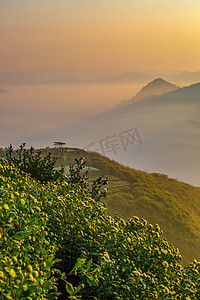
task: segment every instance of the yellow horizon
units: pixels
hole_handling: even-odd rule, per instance
[[[200,69],[199,55],[200,51],[200,2],[195,0],[190,2],[186,1],[170,0],[168,4],[159,4],[154,0],[140,0],[141,4],[135,4],[128,0],[104,1],[97,5],[90,0],[85,0],[85,5],[79,0],[74,4],[70,1],[61,0],[58,4],[45,0],[42,5],[38,0],[30,1],[19,0],[18,5],[10,0],[1,4],[3,15],[0,32],[2,41],[0,47],[1,58],[0,65],[1,71],[21,70],[26,69],[48,68],[53,66],[62,67],[72,66],[80,68],[99,68],[133,70],[151,69],[196,71]]]

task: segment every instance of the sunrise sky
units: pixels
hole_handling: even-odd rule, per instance
[[[163,70],[168,71],[175,70],[180,71],[184,70],[191,71],[200,70],[200,0],[170,0],[166,1],[156,0],[44,0],[0,0],[0,72],[30,70],[55,67],[68,67],[119,70]]]

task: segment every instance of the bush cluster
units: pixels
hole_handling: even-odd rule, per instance
[[[13,164],[22,171],[28,173],[32,177],[38,180],[43,183],[46,183],[50,181],[56,181],[63,178],[63,176],[64,170],[62,166],[60,170],[55,170],[55,164],[57,160],[57,158],[52,156],[50,151],[47,156],[43,157],[42,156],[42,152],[40,151],[35,152],[33,147],[32,146],[29,150],[25,148],[26,143],[23,143],[18,150],[14,151],[12,145],[9,146],[7,150],[6,157],[6,158],[8,162]]]
[[[12,165],[5,161],[1,161],[0,164],[0,299],[17,299],[22,300],[37,299],[55,299],[57,294],[56,292],[57,288],[55,284],[55,280],[52,276],[53,268],[55,257],[56,247],[54,242],[50,241],[49,237],[51,233],[47,231],[48,216],[43,209],[43,199],[37,195],[37,199],[34,195],[34,190],[37,189],[37,184],[31,181],[27,174],[23,174]]]
[[[0,181],[1,185],[0,198],[0,299],[62,299],[93,299],[100,300],[151,299],[200,299],[200,264],[196,261],[184,267],[180,265],[181,254],[175,247],[162,238],[162,232],[158,225],[152,226],[143,219],[133,217],[125,221],[117,216],[113,218],[107,215],[105,206],[94,200],[78,183],[72,184],[66,181],[42,183],[31,178],[20,170],[9,161],[5,160],[0,163]]]
[[[79,278],[79,280],[73,276],[68,275],[68,281],[74,284],[84,284],[84,288],[80,291],[83,299],[122,299],[200,299],[200,284],[199,280],[200,264],[195,261],[191,265],[183,267],[180,264],[181,257],[179,251],[172,245],[162,238],[162,232],[158,225],[154,226],[150,225],[144,220],[139,220],[137,216],[125,221],[116,216],[114,218],[107,216],[105,208],[91,199],[85,198],[73,191],[69,191],[67,195],[60,197],[46,206],[48,214],[52,216],[49,224],[56,234],[60,247],[56,255],[61,259],[58,268],[68,274],[79,256],[87,261],[92,259],[94,267],[99,267],[100,271],[98,275],[98,285],[89,286],[86,281]]]

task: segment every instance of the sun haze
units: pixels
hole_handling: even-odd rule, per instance
[[[2,72],[28,70],[42,68],[59,67],[96,68],[132,70],[182,70],[195,71],[199,69],[200,37],[200,0],[170,0],[166,1],[152,0],[142,0],[138,1],[128,0],[103,0],[99,1],[87,0],[61,0],[57,1],[51,0],[2,0],[0,4],[0,34],[1,38],[0,53],[0,66]]]

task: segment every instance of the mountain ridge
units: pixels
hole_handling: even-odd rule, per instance
[[[176,95],[180,95],[183,97],[178,100],[183,102],[188,100],[188,96],[194,96],[195,100],[196,99],[196,95],[197,93],[200,94],[200,82],[187,86],[181,87],[172,91],[159,95],[158,95],[154,97],[154,96],[148,99],[145,99],[141,102],[130,103],[128,106],[144,104],[145,102],[150,104],[152,103],[164,101],[163,102],[168,98],[171,97],[171,98],[178,96]],[[197,101],[199,100],[200,102],[200,96]],[[171,101],[172,103],[173,99],[171,99],[170,103]]]
[[[130,99],[122,101],[119,105],[126,105],[142,100],[148,99],[154,97],[159,96],[166,93],[174,91],[181,88],[161,78],[157,78],[155,79],[147,84],[148,85],[143,86],[135,96]]]
[[[157,77],[161,77],[165,80],[175,82],[178,84],[190,84],[200,81],[200,71],[192,72],[185,71],[174,73],[167,74],[163,72],[151,72],[153,73],[134,71],[129,71],[121,73],[110,75],[106,75],[106,71],[101,76],[102,72],[85,70],[73,70],[69,68],[50,68],[48,69],[30,71],[3,72],[0,72],[0,84],[39,84],[58,83],[74,84],[103,83],[142,83],[144,84],[152,80]]]

